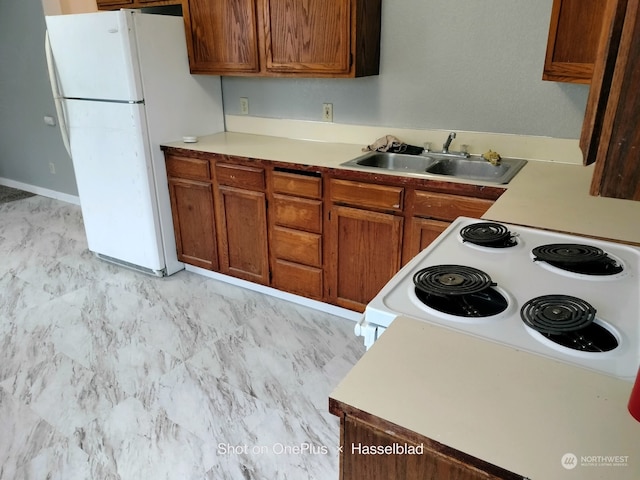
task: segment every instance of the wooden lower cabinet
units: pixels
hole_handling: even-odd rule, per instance
[[[274,170],[270,176],[271,193],[269,206],[269,237],[272,272],[272,286],[278,289],[317,300],[324,300],[323,239],[323,221],[322,178],[318,172],[297,172]]]
[[[405,235],[405,247],[403,257],[403,264],[405,264],[418,253],[424,249],[440,235],[450,224],[450,222],[425,218],[414,217],[409,220],[408,234]]]
[[[341,415],[341,427],[340,480],[387,480],[391,479],[418,480],[522,480],[522,477],[478,459],[469,456],[414,433],[407,431],[376,417],[368,415],[368,422],[350,415]],[[371,454],[372,450],[391,453]]]
[[[323,282],[323,272],[321,268],[313,267],[276,258],[273,265],[273,271],[272,286],[278,289],[313,299],[322,300]]]
[[[178,257],[186,263],[356,311],[364,311],[365,307],[406,262],[426,247],[459,216],[479,218],[501,194],[503,189],[460,185],[450,187],[454,194],[419,190],[400,182],[381,183],[379,179],[368,182],[335,177],[316,171],[277,166],[265,161],[167,148],[165,152]],[[485,198],[472,197],[476,193]]]
[[[217,270],[218,266],[213,199],[213,192],[211,183],[182,179],[170,178],[169,183],[172,211],[176,237],[178,259],[183,262],[211,270]]]
[[[178,259],[186,263],[212,270],[217,270],[219,266],[217,250],[213,187],[211,181],[210,162],[204,159],[194,158],[179,154],[166,154],[166,165]]]
[[[403,264],[405,264],[433,241],[450,225],[452,221],[461,216],[476,218],[480,218],[493,204],[495,200],[427,191],[414,190],[409,193],[407,211],[409,217],[405,231],[405,240],[403,254]]]
[[[403,224],[404,218],[397,215],[337,205],[333,205],[330,212],[328,238],[329,244],[328,279],[328,296],[331,303],[357,311],[363,311],[366,305],[392,277],[400,268]]]
[[[221,185],[218,189],[217,207],[219,214],[220,264],[220,272],[257,283],[269,285],[269,273],[267,235],[266,200],[265,193],[247,190]]]

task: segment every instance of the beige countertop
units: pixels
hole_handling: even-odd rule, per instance
[[[589,189],[593,168],[579,165],[537,161],[529,161],[510,183],[502,196],[483,217],[491,220],[573,233],[633,243],[640,245],[640,202],[589,196]],[[332,168],[343,168],[340,164],[361,155],[363,145],[297,140],[271,136],[229,132],[224,132],[199,138],[197,143],[172,142],[164,145],[198,151]],[[460,180],[453,180],[459,183],[483,183]]]
[[[171,142],[163,145],[204,152],[238,156],[250,158],[294,163],[332,168],[337,168],[340,164],[363,154],[361,145],[289,139],[278,137],[229,132],[224,132],[207,136],[199,137],[197,143]]]
[[[528,162],[521,172],[511,181],[507,190],[493,206],[485,214],[483,218],[498,221],[615,240],[631,243],[640,244],[640,202],[635,201],[591,196],[589,192],[594,166],[573,165],[550,162]]]
[[[578,479],[637,480],[640,476],[640,424],[628,413],[627,404],[632,387],[631,383],[483,340],[445,328],[399,316],[329,396],[334,399],[411,430],[453,448],[534,480]],[[577,466],[572,470],[565,469],[560,461],[566,453],[577,456]],[[618,456],[618,465],[607,465],[606,456]]]

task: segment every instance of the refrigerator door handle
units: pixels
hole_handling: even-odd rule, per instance
[[[53,96],[55,108],[63,142],[65,148],[68,153],[69,157],[71,157],[71,152],[69,140],[69,134],[66,119],[66,114],[63,101],[59,89],[59,85],[56,73],[52,50],[50,44],[48,31],[45,31],[45,49],[48,71],[49,78]]]

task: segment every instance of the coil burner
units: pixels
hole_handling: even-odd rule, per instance
[[[566,295],[546,295],[529,300],[522,306],[520,314],[525,324],[555,343],[574,350],[589,352],[602,352],[609,351],[617,347],[618,343],[614,335],[601,325],[594,322],[596,315],[596,310],[587,302],[581,299]]]
[[[481,222],[468,225],[461,229],[460,234],[464,242],[468,242],[480,246],[495,248],[507,248],[517,245],[517,240],[507,227],[501,224],[489,222]]]
[[[580,274],[601,276],[618,274],[623,271],[623,267],[615,260],[607,255],[602,249],[593,246],[580,244],[569,244],[559,243],[557,244],[548,244],[537,247],[532,250],[534,261],[543,261],[552,266],[567,271]]]
[[[420,270],[413,275],[416,296],[426,305],[438,311],[460,317],[483,317],[495,315],[505,310],[508,305],[506,298],[492,287],[496,286],[488,274],[472,267],[456,265],[435,265]]]

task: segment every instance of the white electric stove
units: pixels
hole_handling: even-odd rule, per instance
[[[456,330],[488,340],[630,381],[634,381],[640,362],[640,248],[578,236],[463,217],[459,217],[438,238],[400,270],[367,306],[363,318],[355,327],[356,334],[363,337],[368,349],[397,316],[406,316]]]

